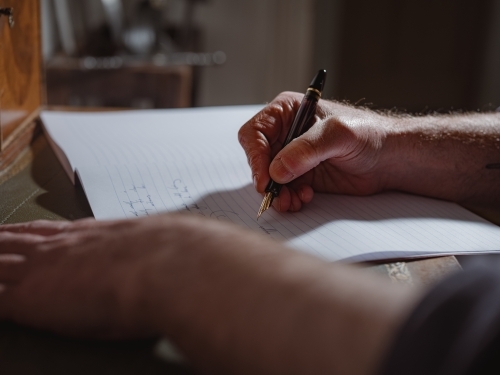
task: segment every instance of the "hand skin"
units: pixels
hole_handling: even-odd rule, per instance
[[[487,169],[486,165],[500,162],[500,114],[496,113],[425,116],[412,117],[382,114],[366,109],[324,100],[319,101],[316,115],[311,128],[280,151],[290,125],[302,99],[302,94],[287,92],[281,94],[239,130],[239,140],[247,155],[252,172],[256,191],[263,193],[270,178],[286,185],[272,205],[280,211],[298,211],[302,205],[311,201],[315,192],[367,195],[387,190],[398,190],[463,203],[500,206],[500,169]]]
[[[397,330],[423,293],[420,289],[392,284],[367,271],[340,264],[332,264],[290,249],[279,243],[228,224],[187,215],[177,214],[127,221],[100,222],[85,220],[72,223],[39,221],[30,223],[0,226],[0,318],[62,334],[83,337],[116,338],[166,335],[176,344],[193,365],[203,373],[274,374],[375,374]]]

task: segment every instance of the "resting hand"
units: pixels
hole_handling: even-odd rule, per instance
[[[0,226],[0,319],[6,319],[39,328],[49,329],[59,333],[88,337],[99,337],[103,338],[147,336],[160,334],[146,317],[148,292],[140,288],[147,265],[154,261],[168,246],[168,215],[154,220],[145,220],[102,222],[88,219],[75,222],[62,222],[40,221],[20,224]]]
[[[280,211],[295,211],[300,209],[303,203],[307,203],[312,200],[314,191],[321,192],[363,195],[372,194],[384,189],[384,179],[381,166],[386,133],[384,125],[390,122],[390,118],[370,111],[323,100],[319,101],[312,127],[281,150],[282,145],[302,99],[301,94],[287,92],[281,94],[239,130],[239,140],[245,151],[253,174],[254,185],[258,192],[263,193],[270,179],[285,185],[278,198],[274,200],[273,206]]]

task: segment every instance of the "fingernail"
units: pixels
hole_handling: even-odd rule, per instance
[[[257,175],[255,175],[257,174],[253,175],[253,181],[254,187],[257,191]]]

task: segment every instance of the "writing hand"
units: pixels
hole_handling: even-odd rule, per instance
[[[262,194],[270,178],[285,185],[278,198],[274,200],[273,206],[280,211],[295,211],[300,209],[303,204],[311,201],[315,191],[321,192],[363,195],[371,194],[385,189],[382,164],[387,163],[382,157],[386,135],[386,125],[392,121],[390,117],[384,116],[371,111],[320,99],[317,108],[317,112],[310,129],[281,150],[282,145],[302,99],[302,94],[287,92],[281,94],[242,127],[239,132],[239,140],[246,153],[252,171],[255,189]]]

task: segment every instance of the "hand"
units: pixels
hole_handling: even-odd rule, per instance
[[[281,94],[242,127],[239,132],[239,140],[247,155],[252,172],[255,187],[258,192],[263,193],[270,178],[285,185],[278,198],[274,200],[273,206],[280,211],[295,211],[300,209],[303,204],[312,201],[314,191],[321,192],[361,195],[373,194],[384,189],[385,181],[381,166],[382,153],[386,136],[386,125],[391,122],[391,118],[371,111],[324,100],[319,101],[313,124],[307,132],[293,141],[280,151],[285,138],[303,97],[301,94],[287,92]]]
[[[88,219],[72,223],[43,221],[0,226],[0,318],[69,335],[106,338],[121,337],[142,337],[160,334],[147,318],[147,295],[140,285],[146,266],[162,255],[162,251],[168,251],[168,227],[172,219],[165,216],[149,220],[102,222]]]
[[[244,230],[232,224],[188,214],[168,214],[132,220],[108,221],[82,220],[73,222],[39,221],[9,225],[0,225],[0,320],[11,320],[21,324],[72,336],[95,338],[128,338],[157,336],[163,334],[175,338],[187,336],[186,329],[192,334],[197,334],[188,327],[205,322],[213,330],[208,316],[220,317],[231,328],[227,314],[234,314],[233,304],[247,304],[251,293],[241,293],[244,288],[257,289],[255,296],[260,295],[263,285],[255,281],[263,270],[272,269],[272,275],[276,276],[276,267],[270,257],[278,264],[284,259],[302,256],[259,234]]]

